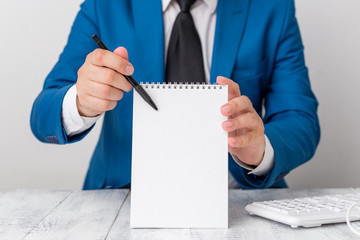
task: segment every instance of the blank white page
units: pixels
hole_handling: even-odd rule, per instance
[[[158,107],[158,111],[156,111],[142,99],[138,93],[134,92],[133,118],[131,203],[131,215],[130,224],[132,228],[228,228],[228,153],[227,134],[222,128],[222,122],[227,119],[220,112],[221,106],[227,102],[228,91],[227,86],[211,85],[184,85],[142,84],[143,88],[147,91]]]

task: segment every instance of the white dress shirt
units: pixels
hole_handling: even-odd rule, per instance
[[[195,26],[199,35],[202,47],[202,51],[204,62],[205,80],[209,84],[213,45],[215,33],[217,0],[197,0],[192,6],[190,12],[193,18]],[[62,122],[68,136],[73,136],[82,132],[90,128],[100,117],[89,118],[83,117],[79,115],[76,103],[76,86],[74,85],[69,89],[64,98],[62,109]],[[170,39],[172,28],[176,18],[180,11],[180,7],[176,0],[162,0],[163,19],[164,23],[165,55],[165,61],[166,63],[167,50]],[[234,156],[234,160],[241,166],[246,169],[251,170],[248,174],[254,174],[259,176],[267,174],[272,168],[274,164],[274,153],[273,148],[269,140],[265,135],[265,152],[262,163],[257,167],[255,169],[244,163]],[[229,187],[235,187],[236,183],[229,173]]]

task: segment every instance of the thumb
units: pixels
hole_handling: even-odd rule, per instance
[[[116,55],[120,56],[125,59],[128,60],[129,60],[128,56],[128,52],[126,48],[122,47],[119,47],[115,49],[114,52]]]
[[[228,78],[220,76],[218,76],[217,79],[217,84],[222,85],[228,85],[228,96],[229,100],[236,98],[241,96],[241,93],[240,88],[238,84],[232,80]]]

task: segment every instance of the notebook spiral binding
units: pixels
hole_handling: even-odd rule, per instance
[[[198,84],[192,83],[158,83],[153,83],[145,82],[147,83],[140,82],[140,84],[143,88],[147,89],[151,88],[162,89],[222,89],[223,87],[222,85],[214,84],[210,84],[202,83]]]

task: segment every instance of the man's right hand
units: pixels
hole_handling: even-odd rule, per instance
[[[78,77],[76,85],[77,93],[77,108],[80,115],[84,117],[94,117],[99,115],[116,107],[118,101],[122,99],[123,95],[123,91],[128,92],[132,90],[132,85],[127,81],[123,75],[132,75],[134,71],[132,64],[128,60],[128,51],[123,47],[119,47],[113,53],[107,50],[97,49],[88,55],[85,62],[79,70],[78,73]]]

